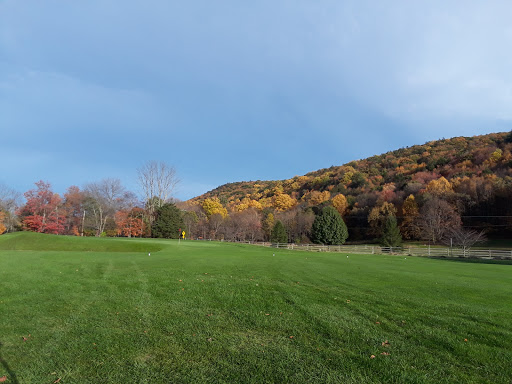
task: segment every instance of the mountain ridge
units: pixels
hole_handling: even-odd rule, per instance
[[[210,198],[217,198],[225,205],[247,198],[258,200],[275,195],[279,190],[273,192],[268,190],[279,186],[283,187],[282,193],[290,195],[297,194],[300,199],[304,196],[303,190],[322,192],[328,190],[332,193],[346,193],[350,195],[366,184],[370,184],[369,190],[374,190],[391,182],[400,190],[406,182],[438,178],[442,176],[450,180],[457,177],[497,173],[502,173],[508,162],[512,161],[512,144],[507,142],[508,132],[502,132],[468,137],[462,136],[446,139],[428,141],[424,144],[405,147],[357,160],[353,160],[345,164],[311,171],[301,176],[295,176],[289,179],[274,180],[238,181],[221,185],[188,201],[195,202]],[[422,174],[414,180],[414,175],[421,172],[431,173],[431,176]],[[484,163],[488,160],[496,164]]]

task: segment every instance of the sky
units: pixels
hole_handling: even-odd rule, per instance
[[[48,0],[0,0],[0,183],[25,193],[40,179],[51,183],[55,192],[63,193],[71,184],[80,186],[106,178],[119,178],[128,189],[138,193],[136,169],[152,159],[174,165],[181,181],[175,197],[186,200],[228,182],[255,180],[278,180],[436,139],[512,130],[512,1],[466,1],[262,0],[253,2],[229,0],[64,1]]]

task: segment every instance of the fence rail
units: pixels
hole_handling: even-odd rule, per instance
[[[241,242],[244,243],[280,249],[297,250],[315,252],[331,252],[361,254],[390,254],[416,256],[459,258],[478,258],[483,259],[512,260],[512,250],[484,249],[467,249],[444,247],[397,247],[395,248],[372,245],[328,245],[281,243],[259,242]]]

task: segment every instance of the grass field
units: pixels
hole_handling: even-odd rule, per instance
[[[5,377],[7,383],[372,383],[511,383],[512,374],[512,266],[447,261],[386,255],[349,255],[277,250],[253,246],[204,242],[122,239],[85,239],[25,233],[0,236],[0,378]]]

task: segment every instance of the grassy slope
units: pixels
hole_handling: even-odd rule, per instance
[[[361,256],[280,251],[248,246],[202,242],[139,241],[135,243],[160,248],[160,252],[112,252],[0,251],[0,376],[7,375],[11,383],[50,383],[60,378],[60,383],[119,382],[141,383],[194,382],[330,382],[334,383],[379,382],[443,383],[468,382],[509,383],[512,379],[509,364],[512,359],[512,287],[510,266],[457,263],[447,261],[389,256]],[[388,339],[390,346],[381,346]],[[0,249],[5,240],[0,237]]]
[[[128,252],[157,251],[163,248],[156,244],[150,244],[144,239],[139,239],[135,238],[129,239],[125,238],[121,239],[106,238],[65,236],[51,235],[28,232],[17,232],[0,236],[0,250],[9,250],[62,251],[85,252]]]

